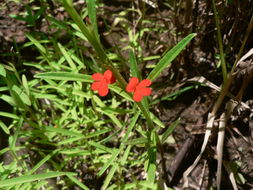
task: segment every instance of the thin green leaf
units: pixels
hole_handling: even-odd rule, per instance
[[[82,137],[72,137],[65,140],[61,140],[63,141],[58,142],[58,145],[61,145],[70,143],[70,144],[74,142],[74,141],[78,141],[84,138]]]
[[[52,61],[48,55],[49,55],[46,48],[45,47],[41,45],[41,42],[35,39],[31,34],[27,33],[26,34],[27,38],[35,45],[40,52],[43,57],[53,69],[58,70],[60,70],[59,66]]]
[[[117,157],[120,152],[120,150],[116,149],[118,150],[114,149],[113,153],[106,163],[104,165],[100,171],[99,170],[98,176],[101,176],[107,169],[114,161]]]
[[[47,69],[38,63],[37,62],[35,63],[23,62],[23,65],[34,67],[42,71],[46,70]]]
[[[161,143],[163,144],[172,133],[174,130],[178,125],[180,121],[180,118],[177,119],[177,120],[172,123],[162,135],[161,138]]]
[[[129,146],[127,146],[126,150],[124,152],[123,157],[122,155],[121,159],[119,159],[121,166],[124,166],[126,164],[127,158],[129,154],[132,147],[130,144]]]
[[[88,11],[88,15],[90,19],[93,29],[96,33],[97,36],[98,34],[97,20],[96,17],[96,0],[89,0],[87,1]]]
[[[4,94],[0,94],[0,99],[1,99],[8,103],[12,106],[16,105],[15,104],[15,102],[14,102],[12,97]]]
[[[123,139],[122,138],[122,142],[123,144],[127,142],[131,132],[132,132],[132,130],[136,123],[138,118],[139,118],[140,112],[141,111],[137,111],[137,113],[135,113],[133,119],[132,117],[131,122],[129,126]]]
[[[46,20],[47,19],[52,23],[54,24],[59,28],[63,29],[67,31],[68,28],[65,22],[61,21],[58,20],[52,17],[48,16],[46,16]]]
[[[81,68],[85,69],[86,67],[84,63],[78,58],[80,57],[78,57],[74,54],[72,54],[70,55],[73,60],[80,66],[81,66]]]
[[[2,86],[4,87],[0,87],[0,92],[7,91],[10,89],[6,86]]]
[[[153,70],[152,70],[147,78],[153,81],[157,78],[164,69],[168,67],[171,63],[184,48],[196,35],[197,34],[194,33],[190,34],[183,39],[175,46],[164,55],[163,57],[158,63]]]
[[[99,130],[95,132],[91,133],[90,133],[87,135],[85,135],[85,139],[91,138],[97,136],[107,133],[113,130],[111,129],[108,128],[108,129]]]
[[[16,85],[13,85],[11,89],[13,97],[15,101],[15,104],[16,102],[19,106],[21,104],[25,104],[29,106],[31,105],[31,102],[28,96],[25,92],[25,91],[20,88]]]
[[[144,181],[139,183],[143,188],[144,186],[144,189],[155,190],[160,189],[158,185],[158,183],[153,183],[148,181]]]
[[[21,126],[23,125],[24,119],[21,117],[18,123],[16,129],[15,127],[15,132],[11,142],[10,145],[10,150],[15,152],[16,148],[14,147],[16,147],[16,143],[19,135]]]
[[[49,132],[54,132],[62,134],[68,136],[85,137],[83,134],[74,132],[66,129],[57,128],[45,126],[44,129]]]
[[[58,150],[56,150],[52,152],[46,156],[39,162],[30,170],[28,170],[30,171],[25,174],[27,175],[31,175],[32,174],[37,170],[45,163],[53,156],[55,155]]]
[[[117,117],[113,114],[112,114],[104,109],[105,107],[106,109],[106,106],[101,100],[98,96],[94,95],[93,97],[94,101],[100,108],[97,108],[97,112],[98,111],[106,115],[115,123],[116,127],[122,128],[123,126],[123,125],[119,119],[117,119]]]
[[[66,175],[69,179],[80,187],[85,190],[89,190],[89,188],[79,181],[74,177],[72,176],[74,175],[70,175],[67,173]]]
[[[34,44],[43,55],[46,55],[47,52],[45,47],[44,49],[44,45],[43,47],[40,42],[34,38],[31,34],[27,33],[26,34],[27,38]]]
[[[148,161],[147,176],[147,181],[152,182],[154,182],[156,178],[156,147],[154,146],[155,147],[150,147],[148,150]]]
[[[165,128],[165,127],[164,123],[160,120],[151,112],[150,111],[150,116],[153,122],[159,126],[159,127],[164,128]]]
[[[168,101],[176,99],[178,96],[185,92],[190,90],[194,88],[197,88],[195,87],[199,85],[191,85],[193,86],[188,86],[178,90],[167,95],[161,98],[153,100],[151,103],[151,105],[157,104],[158,102],[167,100]]]
[[[59,153],[69,155],[71,156],[72,155],[78,156],[76,155],[83,156],[89,155],[92,153],[88,150],[75,149],[72,149],[68,150],[60,150]]]
[[[130,68],[132,76],[132,77],[136,77],[140,79],[141,79],[140,73],[139,72],[137,63],[135,55],[132,49],[130,49],[129,56]]]
[[[10,132],[7,126],[0,120],[0,126],[5,133],[9,135],[10,133]]]
[[[17,15],[13,14],[9,14],[10,17],[16,19],[16,20],[27,21],[27,19],[28,18],[24,17]]]
[[[0,65],[0,76],[6,77],[6,72],[4,67],[1,63]]]
[[[93,82],[93,81],[90,75],[76,73],[64,72],[49,72],[45,73],[40,73],[34,76],[37,78],[46,79],[58,80],[75,81],[87,82],[89,83]]]
[[[33,17],[35,21],[40,18],[44,11],[45,11],[46,7],[45,6],[41,6],[39,10],[35,13]]]
[[[14,119],[19,119],[19,116],[16,115],[11,113],[5,112],[0,112],[0,116],[6,117]]]
[[[97,108],[97,112],[98,111],[106,115],[110,118],[117,128],[122,128],[123,126],[122,122],[113,114],[112,114],[103,108]]]
[[[117,163],[113,164],[113,165],[110,171],[106,177],[106,178],[103,185],[101,189],[104,190],[106,190],[109,184],[112,179],[112,178],[118,167],[118,164]]]
[[[114,85],[109,85],[110,90],[114,91],[116,93],[121,96],[125,99],[129,101],[132,101],[133,103],[133,101],[132,97],[118,86]]]
[[[22,77],[22,83],[27,95],[29,96],[30,93],[28,84],[26,76],[23,74]]]
[[[75,64],[71,58],[71,57],[65,49],[60,43],[57,43],[58,46],[61,52],[65,59],[68,63],[70,67],[71,67],[73,71],[77,70],[77,68]]]
[[[53,178],[65,175],[72,175],[70,176],[76,175],[75,173],[65,172],[47,172],[47,173],[32,175],[26,175],[14,178],[3,180],[1,181],[0,186],[1,188],[4,187],[19,184],[31,182],[39,180],[43,180],[51,178]]]
[[[95,142],[91,141],[89,142],[88,143],[88,144],[97,148],[104,151],[109,153],[113,153],[115,150],[111,148],[109,148],[105,146]]]

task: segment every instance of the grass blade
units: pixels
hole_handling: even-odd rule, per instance
[[[0,120],[0,126],[3,131],[7,134],[8,134],[9,136],[10,132],[7,126]]]
[[[4,67],[1,63],[0,65],[0,76],[6,77],[6,72]]]
[[[97,20],[96,17],[96,0],[89,0],[87,1],[88,15],[89,17],[94,31],[96,34],[97,36],[98,34]]]
[[[127,143],[128,141],[128,137],[129,139],[130,134],[132,131],[132,130],[136,123],[138,118],[139,118],[140,112],[139,110],[138,112],[134,114],[134,117],[133,117],[129,126],[123,139],[122,138],[122,143]]]
[[[112,155],[111,156],[108,160],[108,162],[106,162],[100,171],[99,170],[98,176],[101,176],[107,169],[114,161],[117,157],[120,152],[120,150],[116,149],[118,150],[114,150]]]
[[[178,125],[180,121],[180,118],[179,118],[171,124],[168,128],[162,135],[161,140],[162,145],[171,134]]]
[[[45,79],[58,80],[75,81],[87,82],[89,83],[93,82],[93,81],[90,75],[76,73],[64,72],[49,72],[45,73],[40,73],[34,76],[37,78]]]
[[[29,171],[27,174],[27,175],[31,175],[32,174],[37,170],[46,162],[53,156],[55,155],[58,150],[56,150],[52,152],[46,156],[39,162],[30,170]]]
[[[31,104],[30,98],[28,96],[23,89],[19,88],[17,85],[13,85],[10,89],[12,95],[14,100],[17,105],[22,105],[23,108],[23,105],[27,105],[30,106]]]
[[[135,55],[132,49],[130,49],[129,56],[130,68],[132,76],[132,77],[136,77],[140,79],[141,79],[140,73],[139,72],[137,63]]]
[[[57,128],[45,126],[45,130],[51,132],[61,133],[61,134],[69,136],[84,137],[85,137],[83,134],[74,132],[66,129]]]
[[[157,151],[155,145],[154,147],[150,147],[148,151],[148,161],[147,176],[147,181],[150,182],[154,182],[156,178],[156,153]]]
[[[62,54],[69,65],[74,72],[75,70],[76,72],[77,68],[75,64],[71,58],[72,57],[68,54],[69,50],[68,53],[65,48],[59,43],[57,43],[58,46]]]
[[[5,112],[0,112],[0,116],[6,117],[14,119],[16,119],[16,120],[20,118],[16,115],[11,113]]]
[[[26,37],[32,42],[43,55],[46,55],[47,53],[46,48],[43,46],[42,46],[40,42],[36,40],[33,36],[28,33],[26,33]]]
[[[14,178],[3,180],[2,180],[0,184],[0,188],[13,185],[25,183],[31,182],[39,180],[43,180],[51,178],[59,177],[60,176],[67,175],[67,174],[72,176],[76,174],[75,173],[67,172],[47,172],[47,173],[32,175],[27,175]]]
[[[148,78],[152,81],[156,79],[164,69],[170,65],[171,63],[184,48],[196,35],[197,34],[193,33],[191,34],[190,34],[183,39],[175,46],[164,55],[163,57],[158,63],[153,70],[152,70],[147,78]]]
[[[88,144],[97,148],[104,151],[109,153],[113,153],[115,151],[111,148],[109,148],[105,146],[100,144],[93,141],[89,141],[91,142],[88,142]]]
[[[109,85],[110,90],[114,91],[116,93],[121,96],[125,99],[129,101],[133,102],[133,99],[132,98],[129,94],[122,90],[123,89],[115,85]]]
[[[114,164],[111,169],[107,176],[101,189],[104,190],[106,190],[108,185],[109,185],[110,182],[113,176],[116,171],[117,167],[118,169],[118,164]]]
[[[74,177],[72,176],[74,175],[70,175],[67,173],[66,175],[69,179],[80,187],[85,190],[89,190],[89,188],[83,184]]]

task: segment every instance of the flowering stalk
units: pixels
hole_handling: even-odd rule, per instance
[[[145,96],[149,96],[151,93],[151,88],[146,88],[151,85],[151,81],[148,79],[144,79],[143,81],[139,82],[139,79],[135,77],[134,77],[130,79],[130,81],[127,86],[126,89],[127,92],[134,92],[133,98],[136,102],[140,102],[143,98]]]
[[[114,76],[119,83],[122,89],[126,89],[127,84],[125,80],[120,73],[113,65],[111,61],[108,58],[100,41],[98,35],[94,32],[92,27],[85,24],[79,15],[76,11],[73,6],[72,0],[62,0],[62,3],[68,13],[75,22],[81,31],[90,43],[94,48],[97,54],[102,68],[111,70]],[[147,109],[145,108],[141,102],[136,102],[139,108],[142,112],[147,121],[149,128],[150,131],[154,128],[153,123],[151,119]]]

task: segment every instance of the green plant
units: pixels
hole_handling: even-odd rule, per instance
[[[26,12],[24,15],[18,15],[10,14],[9,16],[13,18],[18,20],[25,21],[29,27],[34,27],[36,25],[36,21],[41,17],[44,12],[46,8],[45,6],[38,7],[38,10],[34,13],[32,13],[36,10],[32,10],[31,6],[27,5],[25,6]]]
[[[13,108],[12,113],[1,112],[1,116],[12,118],[11,126],[0,125],[2,129],[9,137],[9,147],[1,151],[0,155],[10,151],[18,173],[13,177],[13,165],[3,166],[12,171],[1,176],[1,187],[24,189],[29,188],[52,188],[47,183],[46,179],[58,177],[54,183],[68,190],[74,184],[83,189],[88,189],[89,184],[80,181],[87,172],[95,179],[103,179],[102,189],[112,189],[116,188],[131,189],[141,188],[146,189],[158,189],[157,176],[157,153],[159,152],[163,160],[163,150],[162,146],[179,122],[178,120],[162,134],[158,135],[158,131],[166,126],[151,112],[150,97],[146,97],[141,101],[137,102],[133,100],[130,90],[126,92],[127,80],[121,75],[123,66],[117,63],[109,56],[111,52],[105,49],[100,41],[97,27],[96,14],[96,4],[94,0],[88,1],[87,9],[84,15],[88,15],[91,23],[85,24],[82,17],[76,12],[71,1],[67,0],[62,0],[63,5],[73,21],[60,22],[49,16],[47,18],[49,22],[60,30],[66,30],[73,41],[65,45],[53,38],[38,37],[27,33],[27,37],[30,41],[25,44],[23,48],[35,46],[40,53],[35,62],[27,62],[23,65],[36,68],[36,73],[33,78],[28,80],[25,74],[16,70],[13,65],[2,64],[0,68],[1,82],[2,100],[8,102]],[[145,78],[151,81],[156,80],[164,69],[166,69],[193,38],[197,34],[189,34],[174,47],[167,51]],[[106,97],[99,97],[91,89],[91,85],[94,81],[90,75],[97,73],[101,73],[106,70],[110,70],[116,79],[116,83],[106,83],[111,91]],[[137,41],[133,47],[129,45],[130,56],[129,61],[130,65],[128,69],[129,75],[140,79],[143,74],[139,68],[136,55],[140,51]],[[23,155],[19,152],[28,148],[39,155],[39,161],[30,167],[25,161],[29,153]],[[77,43],[79,37],[92,45],[95,52],[89,53],[89,57],[82,56],[83,50],[88,50]],[[133,168],[140,168],[148,175],[140,179],[136,179]],[[44,164],[51,165],[41,173],[37,170]],[[18,146],[17,139],[25,139],[26,141],[23,146]],[[29,16],[29,23],[34,24],[38,16],[34,17]],[[127,173],[132,182],[126,183],[123,178]],[[79,171],[78,168],[84,164],[86,168],[85,171]],[[75,172],[66,172],[70,166]],[[137,156],[134,151],[140,152]]]

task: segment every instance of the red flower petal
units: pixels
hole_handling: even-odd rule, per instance
[[[112,74],[112,77],[109,84],[111,84],[115,83],[116,80],[114,76]]]
[[[126,91],[129,92],[134,92],[139,82],[139,79],[135,77],[134,77],[132,78],[131,78],[126,88]]]
[[[112,72],[110,70],[106,70],[104,74],[98,73],[93,74],[92,77],[92,79],[96,82],[93,82],[92,86],[91,84],[91,89],[94,91],[98,91],[98,94],[101,96],[105,96],[107,95],[109,91],[108,86],[108,84],[111,84],[115,82],[115,79]]]
[[[106,96],[107,95],[109,91],[108,86],[109,85],[103,82],[102,83],[101,81],[100,86],[98,90],[98,94],[101,96]]]
[[[142,95],[141,91],[135,91],[133,97],[134,101],[139,102],[143,99],[143,95]]]
[[[110,80],[112,76],[112,72],[110,70],[106,70],[104,73],[104,78],[109,81],[110,81]]]
[[[104,78],[105,78],[108,84],[111,84],[115,82],[116,81],[113,75],[112,71],[108,70],[106,70],[104,74]]]
[[[137,90],[144,96],[149,96],[150,95],[152,91],[151,92],[151,88],[143,88],[135,90],[137,91]]]
[[[101,84],[101,82],[93,82],[92,86],[91,87],[92,90],[95,91],[99,89]]]
[[[148,79],[145,79],[141,81],[138,85],[138,87],[146,87],[150,86],[152,82]]]
[[[104,76],[100,73],[96,73],[92,75],[92,79],[96,81],[100,81],[103,80]]]

